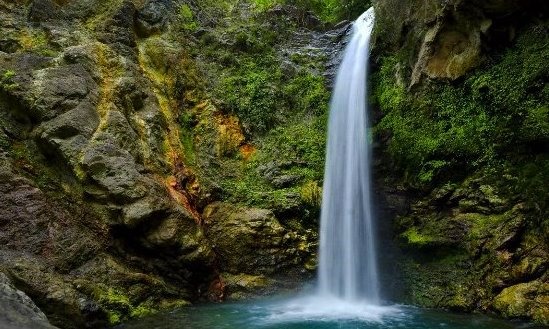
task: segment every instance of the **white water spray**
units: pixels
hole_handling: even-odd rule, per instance
[[[353,28],[353,33],[338,72],[331,104],[328,132],[328,142],[324,181],[321,217],[319,279],[319,293],[327,298],[340,300],[347,303],[362,302],[375,305],[379,304],[379,288],[376,256],[375,227],[371,204],[371,188],[370,175],[371,153],[368,131],[367,83],[369,44],[374,21],[374,11],[371,7],[355,21]]]

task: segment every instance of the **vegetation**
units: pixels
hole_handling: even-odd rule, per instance
[[[406,93],[404,85],[393,82],[400,58],[393,56],[384,58],[380,69],[373,77],[375,102],[379,105],[385,116],[376,127],[377,133],[390,132],[391,138],[388,151],[408,183],[414,185],[428,184],[458,169],[471,170],[485,166],[499,166],[508,161],[532,161],[535,157],[537,147],[549,140],[546,124],[549,118],[546,105],[549,99],[549,90],[544,80],[548,73],[546,62],[549,58],[549,51],[544,45],[547,41],[547,36],[541,32],[532,31],[523,35],[510,50],[493,59],[467,77],[463,82],[434,84],[415,94]],[[516,159],[508,159],[509,153],[515,153]],[[543,162],[536,161],[534,166],[544,166]],[[524,151],[516,154],[517,147]]]
[[[10,70],[6,70],[0,77],[0,90],[9,91],[10,91],[18,87],[18,84],[13,81],[13,79],[16,75],[15,71]]]
[[[335,23],[340,20],[345,19],[353,19],[357,17],[368,8],[371,6],[370,1],[352,0],[252,0],[258,9],[262,11],[273,7],[279,4],[293,5],[304,10],[312,12],[319,17],[322,21],[330,23]]]
[[[179,8],[179,16],[181,23],[182,28],[187,31],[195,31],[198,27],[199,26],[197,21],[195,20],[193,12],[191,8],[186,4],[182,4]]]

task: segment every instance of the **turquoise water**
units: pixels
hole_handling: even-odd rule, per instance
[[[249,328],[268,329],[383,329],[395,328],[418,329],[463,329],[467,328],[484,329],[526,329],[543,328],[531,324],[507,321],[482,315],[458,314],[440,311],[423,309],[406,306],[390,306],[376,307],[364,305],[344,305],[332,304],[328,301],[310,303],[313,299],[299,298],[291,300],[275,300],[237,303],[212,304],[187,307],[174,311],[137,320],[118,327],[120,329],[243,329]]]

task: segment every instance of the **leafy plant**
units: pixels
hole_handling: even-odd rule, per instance
[[[189,5],[185,4],[182,4],[179,8],[179,17],[182,25],[181,25],[184,30],[189,31],[195,31],[199,26],[198,22],[196,21],[192,10]]]
[[[10,91],[17,88],[18,84],[13,81],[13,79],[16,75],[15,71],[10,70],[6,70],[0,77],[0,89],[4,90],[5,91]]]

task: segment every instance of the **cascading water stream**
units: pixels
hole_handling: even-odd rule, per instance
[[[381,306],[376,256],[375,225],[371,202],[371,184],[370,180],[371,152],[368,131],[367,83],[369,44],[374,22],[374,11],[372,7],[359,17],[353,25],[353,31],[337,75],[331,105],[328,131],[327,154],[324,179],[320,237],[319,287],[316,293],[292,299],[269,307],[271,314],[263,320],[269,324],[290,322],[303,323],[309,321],[357,321],[373,323],[381,323],[389,317],[396,319],[405,316],[397,306]]]
[[[375,305],[379,304],[379,291],[375,237],[375,224],[371,204],[371,189],[370,174],[371,152],[368,133],[367,82],[369,44],[374,21],[374,11],[372,7],[355,21],[351,39],[346,49],[337,76],[331,103],[328,136],[327,154],[324,179],[321,217],[319,279],[319,292],[321,296],[339,299],[346,302],[364,302]]]

